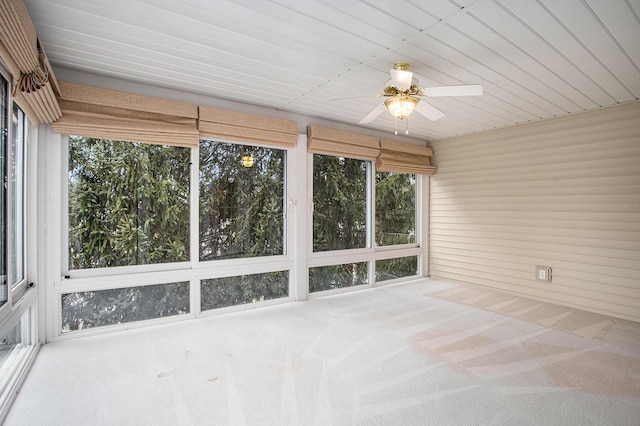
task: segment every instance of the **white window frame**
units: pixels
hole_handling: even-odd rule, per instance
[[[307,153],[307,177],[310,201],[307,216],[308,225],[307,230],[307,244],[308,268],[347,264],[352,263],[368,262],[368,283],[366,284],[316,292],[311,293],[308,289],[308,277],[307,284],[308,297],[310,298],[374,287],[391,284],[420,277],[426,275],[426,259],[427,253],[424,248],[427,238],[423,221],[426,217],[425,210],[425,191],[428,186],[427,177],[416,173],[415,225],[416,229],[416,242],[412,244],[381,246],[375,245],[375,162],[367,160],[367,247],[363,248],[317,252],[313,252],[313,153]],[[418,256],[417,275],[379,282],[375,281],[375,261],[389,259],[407,257]],[[309,273],[307,268],[307,278]]]
[[[9,163],[16,161],[17,171],[17,183],[16,187],[9,182],[7,186],[7,224],[16,223],[16,228],[8,226],[7,235],[8,257],[16,256],[20,270],[21,279],[13,276],[13,266],[10,261],[7,262],[8,276],[8,284],[10,288],[9,299],[11,303],[18,300],[26,291],[28,286],[27,267],[27,230],[26,226],[27,180],[27,158],[28,126],[26,114],[18,107],[20,124],[17,126],[19,134],[14,136],[9,130],[8,157]],[[10,149],[13,139],[17,135],[18,141],[17,151]],[[13,245],[15,241],[17,253],[13,253]],[[18,226],[23,230],[16,236]],[[11,166],[8,170],[9,179],[11,179]],[[10,115],[13,116],[13,107]],[[17,189],[21,194],[15,193]],[[17,239],[21,236],[20,241]]]
[[[52,158],[60,157],[61,168],[49,170],[48,182],[59,182],[58,186],[54,183],[49,192],[60,193],[52,207],[57,211],[59,236],[55,244],[60,254],[57,260],[53,260],[55,267],[54,277],[51,295],[47,297],[48,315],[47,339],[52,340],[72,339],[80,336],[106,333],[116,330],[142,327],[154,324],[174,322],[201,316],[214,315],[292,301],[299,297],[294,280],[295,249],[293,250],[294,221],[291,217],[297,215],[294,208],[298,190],[292,175],[292,167],[297,148],[288,148],[267,143],[231,140],[220,138],[201,138],[225,143],[267,147],[285,151],[285,175],[283,203],[284,222],[283,239],[283,255],[199,261],[199,146],[190,149],[190,244],[189,261],[169,263],[69,270],[68,265],[69,224],[68,211],[69,194],[68,181],[69,136],[64,134],[58,147],[46,146],[56,154]],[[96,291],[176,282],[190,281],[190,312],[186,314],[99,327],[62,333],[62,320],[61,299],[63,294],[88,291]],[[247,305],[238,305],[202,312],[200,304],[200,280],[272,272],[289,271],[289,296]]]
[[[10,181],[11,177],[11,162],[15,154],[11,148],[12,142],[14,136],[11,123],[13,112],[14,101],[11,95],[12,91],[11,80],[4,68],[0,64],[0,75],[7,85],[7,103],[6,142],[5,147],[7,182],[5,183],[6,187],[5,219],[7,228],[6,239],[6,261],[7,301],[0,309],[0,324],[7,322],[23,304],[23,299],[28,296],[29,280],[27,262],[28,237],[27,232],[27,218],[26,214],[28,198],[26,194],[28,186],[27,174],[28,136],[28,129],[29,125],[25,115],[21,113],[22,121],[18,128],[20,132],[20,164],[18,168],[18,177],[20,181],[18,187],[22,192],[20,214],[19,225],[23,227],[22,240],[17,246],[20,251],[19,255],[22,259],[22,278],[18,280],[13,275],[11,260],[13,253],[13,245],[12,241],[15,236],[15,230],[11,228],[15,212],[13,204],[16,200],[13,186]],[[22,307],[21,313],[28,308]],[[29,303],[34,303],[31,297]],[[0,332],[5,328],[0,326]]]
[[[22,120],[18,127],[19,132],[21,157],[17,170],[20,181],[18,187],[22,192],[21,205],[18,211],[20,215],[20,224],[23,228],[20,241],[17,245],[22,257],[22,278],[18,280],[13,275],[11,261],[13,246],[12,239],[16,236],[15,232],[10,226],[15,213],[13,204],[16,200],[13,193],[14,187],[7,181],[5,216],[7,227],[6,237],[7,301],[0,309],[0,338],[4,338],[21,320],[21,345],[13,349],[10,356],[2,366],[4,371],[0,385],[0,423],[4,420],[21,384],[25,379],[39,349],[38,306],[39,295],[37,288],[30,284],[30,277],[35,275],[37,266],[34,262],[30,262],[35,249],[36,233],[34,233],[36,217],[35,211],[37,207],[35,180],[37,169],[34,161],[37,154],[37,147],[31,146],[35,135],[30,132],[31,127],[25,115],[21,114]],[[11,179],[11,163],[14,153],[11,149],[13,134],[11,122],[13,115],[12,81],[6,68],[0,62],[0,75],[7,91],[6,105],[7,111],[7,130],[5,150],[7,178]],[[32,197],[26,196],[33,193]]]

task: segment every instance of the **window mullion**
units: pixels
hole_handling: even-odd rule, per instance
[[[199,147],[195,147],[190,149],[190,243],[190,254],[189,258],[193,268],[199,264]],[[190,297],[190,313],[198,315],[201,311],[200,279],[191,279],[189,291]]]

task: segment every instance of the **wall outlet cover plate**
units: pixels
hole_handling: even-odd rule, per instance
[[[536,280],[550,283],[551,281],[551,267],[545,266],[536,266]]]

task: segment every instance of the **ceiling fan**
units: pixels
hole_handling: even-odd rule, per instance
[[[372,122],[386,109],[396,118],[401,120],[407,117],[415,110],[430,120],[434,121],[446,116],[443,112],[426,102],[420,102],[421,98],[452,96],[479,96],[483,94],[483,89],[481,85],[444,86],[424,88],[419,86],[418,80],[413,77],[413,73],[408,71],[409,63],[399,62],[390,70],[391,78],[386,82],[383,93],[376,96],[388,98],[359,122],[361,124]],[[397,120],[396,121],[396,135],[397,133]]]

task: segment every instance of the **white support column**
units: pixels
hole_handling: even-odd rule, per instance
[[[306,300],[308,296],[308,254],[310,243],[308,237],[309,217],[307,208],[312,204],[308,201],[309,193],[309,187],[308,178],[310,174],[308,167],[307,138],[305,134],[299,134],[296,147],[288,152],[288,174],[287,178],[288,186],[287,197],[288,223],[289,229],[287,241],[287,253],[293,261],[293,266],[291,276],[291,296],[296,300]]]
[[[62,154],[67,144],[63,143],[62,136],[54,133],[50,126],[40,125],[38,139],[39,148],[38,153],[38,198],[39,202],[37,228],[38,238],[37,251],[38,267],[40,315],[38,317],[40,322],[39,332],[41,342],[58,335],[60,324],[60,306],[59,299],[54,290],[55,283],[61,279],[61,250],[66,250],[65,244],[61,240],[67,241],[62,234],[62,221],[67,219],[62,217],[62,198],[63,179],[66,179],[66,174],[63,170],[63,166],[68,161],[63,161]]]
[[[41,144],[41,134],[46,133],[45,124],[37,128],[29,125],[29,130],[27,148],[27,217],[26,222],[27,244],[27,278],[36,285],[35,289],[38,293],[38,300],[31,315],[33,322],[31,326],[32,333],[31,340],[33,344],[45,342],[45,316],[40,314],[40,307],[45,307],[44,269],[41,260],[44,241],[42,223],[44,216],[43,208],[44,202],[44,193],[42,186],[45,176],[41,151],[44,151],[45,144]]]
[[[191,149],[190,156],[190,192],[191,196],[190,199],[190,251],[189,257],[191,264],[191,269],[194,269],[199,263],[199,174],[199,147]],[[198,315],[201,311],[200,284],[200,279],[190,279],[190,312],[194,315]]]

